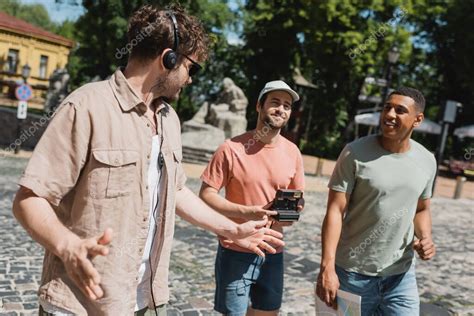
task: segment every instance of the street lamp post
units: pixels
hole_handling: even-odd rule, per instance
[[[31,70],[31,67],[27,64],[25,64],[22,68],[22,77],[25,84],[27,83],[27,79],[29,78]]]
[[[398,60],[400,55],[398,47],[394,45],[395,46],[392,46],[387,55],[387,62],[388,60],[387,70],[385,78],[385,86],[383,90],[382,98],[381,103],[381,108],[383,109],[385,103],[389,92],[392,80],[392,68],[396,64]],[[377,134],[379,131],[380,126],[376,126],[374,129],[374,133]]]
[[[20,140],[23,122],[26,117],[20,117],[19,112],[20,114],[20,108],[21,102],[25,102],[23,103],[26,104],[26,100],[22,101],[24,99],[20,99],[20,101],[18,104],[19,110],[17,114],[17,123],[16,140]],[[27,80],[30,76],[31,68],[28,64],[25,64],[22,68],[21,74],[23,79],[23,85],[27,85]],[[21,141],[19,141],[14,150],[15,154],[18,154],[20,150],[21,145]]]
[[[391,83],[392,79],[392,68],[398,61],[400,54],[399,50],[397,46],[392,46],[387,55],[388,64],[386,76],[386,84],[383,95],[382,102],[385,102],[386,98],[387,98]]]

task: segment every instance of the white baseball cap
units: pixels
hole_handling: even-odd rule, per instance
[[[276,91],[279,90],[288,92],[291,96],[293,100],[293,102],[295,102],[299,100],[299,95],[287,85],[284,81],[280,80],[274,80],[276,81],[271,81],[266,83],[264,87],[261,91],[258,97],[258,101],[259,103],[263,95],[264,95],[272,91]]]

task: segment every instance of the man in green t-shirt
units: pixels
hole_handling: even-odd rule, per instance
[[[344,290],[362,296],[362,315],[419,315],[419,299],[414,268],[414,249],[422,260],[429,260],[436,254],[431,232],[430,200],[436,169],[436,162],[433,155],[420,144],[410,139],[413,129],[422,123],[425,100],[421,92],[415,89],[403,87],[389,94],[380,117],[381,134],[364,137],[346,145],[339,157],[328,186],[329,190],[327,212],[322,229],[322,256],[319,275],[317,280],[316,293],[327,304],[334,307],[337,289]]]

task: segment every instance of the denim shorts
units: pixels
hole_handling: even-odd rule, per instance
[[[216,288],[214,309],[220,313],[232,316],[236,316],[245,315],[250,303],[253,309],[267,311],[278,310],[281,306],[283,287],[283,253],[273,254],[266,254],[266,258],[264,259],[255,254],[239,252],[227,249],[219,245],[216,258],[215,269]]]
[[[362,297],[362,301],[361,316],[381,315],[394,316],[418,316],[420,303],[416,280],[414,263],[408,271],[402,274],[384,277],[374,276],[368,276],[344,270],[340,267],[336,266],[336,272],[338,276],[340,284],[340,289],[358,295]]]

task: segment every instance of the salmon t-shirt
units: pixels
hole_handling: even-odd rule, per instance
[[[225,187],[225,198],[231,202],[243,205],[265,205],[274,200],[277,189],[287,189],[304,190],[304,173],[302,157],[297,146],[279,134],[274,144],[266,144],[258,141],[258,135],[253,130],[226,141],[219,147],[201,176],[201,180],[218,191]],[[246,249],[231,244],[230,249],[242,252],[251,252]],[[282,232],[283,228],[276,222],[272,224],[272,229]],[[238,218],[232,218],[235,222],[242,223],[246,219]],[[277,252],[283,251],[280,247]],[[219,237],[222,243],[223,237]]]

